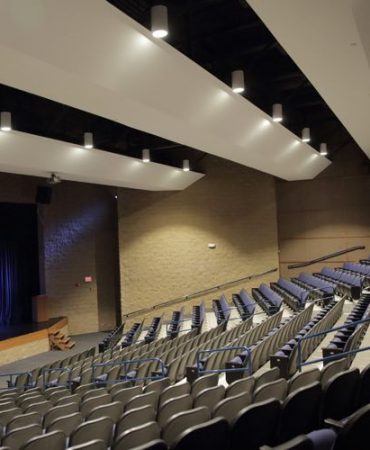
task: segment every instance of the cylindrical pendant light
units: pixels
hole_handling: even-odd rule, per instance
[[[328,151],[327,144],[325,143],[320,143],[320,155],[322,156],[326,156],[328,155]]]
[[[183,161],[183,171],[190,171],[190,166],[189,161],[190,160],[186,159],[184,160]]]
[[[9,131],[12,129],[11,122],[11,113],[9,112],[1,112],[0,121],[0,127],[1,131]]]
[[[145,163],[149,163],[150,161],[150,150],[148,149],[143,149],[142,152],[142,161]]]
[[[244,92],[245,88],[244,78],[244,74],[243,70],[236,70],[232,72],[232,90],[236,93],[240,93]]]
[[[93,134],[90,132],[85,132],[84,135],[84,147],[87,149],[92,149],[93,147]]]
[[[156,5],[151,8],[151,27],[152,35],[156,38],[165,38],[168,34],[168,16],[167,7],[163,5]]]
[[[272,117],[273,121],[277,122],[281,122],[283,119],[283,117],[282,104],[278,103],[274,104],[273,103]]]
[[[306,128],[308,127],[302,129],[302,142],[304,142],[306,143],[310,142],[310,128]]]

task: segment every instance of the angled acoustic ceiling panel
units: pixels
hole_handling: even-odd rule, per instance
[[[1,0],[0,5],[0,55],[1,61],[0,82],[89,112],[162,137],[242,164],[288,180],[311,179],[331,163],[279,124],[274,123],[268,116],[243,97],[233,93],[230,88],[166,43],[151,36],[150,32],[103,0]]]
[[[154,191],[161,191],[182,190],[204,176],[194,172],[185,172],[176,168],[154,163],[144,163],[140,160],[95,149],[88,149],[68,143],[25,133],[11,131],[9,132],[0,132],[0,171],[49,178],[51,173],[55,173],[63,180],[68,180]]]
[[[246,0],[310,81],[365,153],[370,159],[370,128],[368,124],[370,112],[370,0]]]

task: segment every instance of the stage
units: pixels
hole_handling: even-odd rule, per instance
[[[10,326],[4,326],[0,327],[0,366],[6,364],[16,361],[20,359],[35,355],[39,353],[50,351],[49,334],[59,331],[64,334],[68,335],[68,321],[66,317],[52,318],[48,322],[33,323]]]

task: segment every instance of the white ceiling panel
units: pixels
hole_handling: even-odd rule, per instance
[[[144,163],[140,160],[96,149],[89,149],[68,143],[38,136],[14,131],[0,133],[0,172],[5,172],[50,178],[51,173],[56,173],[61,179],[98,184],[154,191],[162,191],[183,190],[204,176],[195,172],[185,172],[180,169],[155,163]]]
[[[1,0],[0,5],[0,55],[1,61],[0,82],[89,112],[197,149],[216,155],[288,180],[311,179],[331,163],[309,146],[299,141],[289,130],[274,122],[264,113],[243,97],[233,93],[230,88],[163,41],[152,38],[150,32],[103,0]]]
[[[370,109],[370,0],[247,0],[275,37],[307,77],[364,152],[370,157],[370,129],[369,125]]]

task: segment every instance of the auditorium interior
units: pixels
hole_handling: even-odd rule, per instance
[[[369,450],[370,444],[370,14],[370,0],[0,0],[0,450]]]

